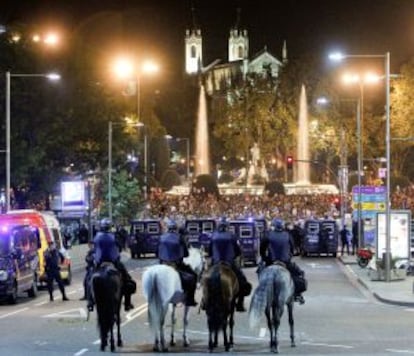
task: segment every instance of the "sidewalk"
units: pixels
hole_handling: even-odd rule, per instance
[[[356,261],[356,256],[352,256],[344,255],[337,258],[347,268],[350,273],[354,275],[360,284],[366,289],[378,300],[385,303],[402,306],[414,307],[414,276],[407,276],[402,280],[393,280],[389,282],[375,280],[371,280],[368,267],[364,268],[359,267]]]

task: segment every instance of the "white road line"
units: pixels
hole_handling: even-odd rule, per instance
[[[41,306],[50,302],[48,300],[44,300],[44,301],[36,303],[36,304],[33,305],[37,306]]]
[[[387,352],[398,353],[413,354],[414,354],[414,351],[412,350],[406,350],[390,349],[386,349]]]
[[[76,356],[80,356],[88,351],[88,350],[89,349],[86,348],[82,349],[73,355]]]
[[[130,312],[125,316],[127,320],[122,323],[121,322],[121,327],[123,327],[127,324],[147,311],[147,304],[145,304],[138,306],[136,309]],[[91,343],[94,345],[100,344],[100,339],[98,339],[94,341]]]
[[[5,318],[9,316],[14,315],[20,313],[29,309],[30,308],[25,307],[27,308],[24,308],[17,310],[13,312],[8,313],[0,316],[0,319]]]
[[[319,343],[306,342],[302,342],[300,343],[304,345],[317,346],[322,346],[336,348],[338,348],[351,349],[355,347],[348,345],[333,344]]]
[[[260,338],[264,338],[266,334],[267,329],[265,328],[261,328],[259,334],[259,336]]]

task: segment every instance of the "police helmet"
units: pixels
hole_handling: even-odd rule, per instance
[[[222,217],[221,219],[220,217],[219,223],[218,221],[217,227],[220,232],[227,231],[229,224],[226,218],[227,217]]]
[[[167,228],[169,232],[173,232],[177,231],[178,227],[176,222],[173,220],[169,220],[167,224]]]
[[[101,231],[109,231],[112,225],[112,223],[110,219],[108,218],[103,218],[100,222],[100,227]]]
[[[282,220],[280,219],[273,219],[271,225],[274,229],[278,231],[282,231],[284,228],[284,224]]]

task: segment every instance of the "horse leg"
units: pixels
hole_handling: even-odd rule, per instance
[[[215,329],[214,332],[214,340],[213,347],[217,347],[218,345],[218,329]]]
[[[287,306],[288,306],[288,313],[289,319],[290,331],[291,347],[295,347],[296,346],[295,342],[294,327],[293,308],[293,302],[289,302]]]
[[[183,343],[184,347],[188,347],[190,344],[188,337],[187,339],[187,334],[188,320],[189,306],[185,306],[184,312],[183,323]]]
[[[117,345],[118,347],[122,347],[123,345],[123,343],[120,328],[121,330],[120,325],[121,321],[120,316],[120,308],[118,308],[116,323],[117,329]]]
[[[174,332],[175,334],[176,314],[175,316],[176,308],[176,304],[174,304],[172,305],[171,320],[171,327],[170,342],[170,346],[175,346],[176,342],[175,344]]]
[[[214,348],[213,337],[213,332],[211,328],[209,326],[209,341],[208,345],[210,354],[212,352]]]
[[[273,325],[270,308],[268,306],[265,310],[265,314],[270,335],[270,349],[272,350],[274,346],[275,342],[274,337]]]
[[[234,345],[233,333],[234,325],[234,315],[235,307],[236,306],[232,305],[231,312],[230,311],[229,326],[230,330],[229,341],[230,348],[232,349]]]
[[[275,353],[279,353],[278,336],[278,331],[280,324],[281,317],[283,313],[283,305],[281,309],[277,306],[275,304],[272,308],[273,319],[274,333],[274,347],[271,351]]]
[[[115,350],[115,343],[113,329],[113,324],[110,328],[110,344],[111,352],[114,352]]]
[[[228,323],[226,319],[223,324],[223,329],[222,327],[223,333],[223,339],[226,353],[227,352],[230,350],[230,346],[228,341],[227,330],[227,325]]]
[[[168,304],[164,310],[163,309],[160,328],[160,343],[161,351],[164,352],[168,352],[168,347],[166,346],[164,330],[165,319],[168,309]]]

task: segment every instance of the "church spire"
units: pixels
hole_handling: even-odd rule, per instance
[[[202,56],[202,39],[201,30],[196,21],[195,10],[192,0],[191,5],[191,29],[186,29],[185,42],[185,59],[186,57],[185,65],[185,69],[187,74],[194,74],[198,73],[201,69],[203,65]]]
[[[234,26],[230,31],[228,50],[228,54],[229,54],[228,58],[229,62],[246,59],[248,58],[249,49],[249,45],[248,32],[246,29],[242,29],[241,22],[241,7],[237,8],[237,13],[236,22]]]

